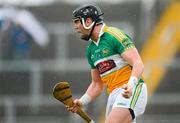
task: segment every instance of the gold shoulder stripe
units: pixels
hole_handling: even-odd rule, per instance
[[[105,32],[106,30],[106,32],[111,34],[112,35],[117,39],[118,39],[118,41],[122,42],[125,37],[126,39],[126,36],[121,32],[117,29],[113,27],[108,27],[110,28],[106,28]]]
[[[127,38],[127,36],[118,29],[114,27],[109,27],[116,32],[116,33],[120,35],[124,38]]]

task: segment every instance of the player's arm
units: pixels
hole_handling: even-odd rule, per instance
[[[143,72],[144,68],[144,66],[140,56],[136,48],[130,48],[126,50],[122,55],[123,59],[125,59],[132,67],[132,72],[131,76],[134,76],[138,78],[138,80],[141,76]]]
[[[123,59],[125,59],[132,67],[132,72],[130,78],[128,82],[128,84],[126,84],[123,86],[124,92],[121,94],[126,98],[127,98],[131,97],[133,90],[136,86],[143,72],[144,68],[144,66],[140,56],[136,48],[130,48],[126,50],[122,55]]]
[[[100,95],[100,94],[103,90],[103,83],[100,77],[99,71],[96,69],[91,69],[91,73],[92,81],[88,88],[86,92],[79,100],[82,106],[83,105],[87,105],[89,103],[98,96]]]
[[[91,73],[92,81],[88,88],[86,92],[90,97],[92,100],[96,98],[96,97],[100,95],[100,94],[103,90],[103,83],[100,77],[99,71],[96,69],[91,69]]]
[[[99,72],[97,69],[91,69],[91,73],[92,81],[84,95],[79,99],[75,99],[74,101],[74,105],[73,107],[69,107],[68,110],[72,112],[77,112],[77,106],[83,106],[88,104],[89,103],[98,96],[100,95],[100,94],[103,90],[103,83],[100,77]]]

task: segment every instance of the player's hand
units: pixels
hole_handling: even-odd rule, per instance
[[[122,96],[126,98],[130,98],[132,95],[133,91],[132,87],[128,84],[124,84],[122,88],[123,88]]]
[[[66,106],[67,110],[73,113],[76,113],[78,110],[78,108],[82,107],[82,104],[80,100],[79,99],[75,99],[73,102],[73,106],[69,107],[70,106]]]

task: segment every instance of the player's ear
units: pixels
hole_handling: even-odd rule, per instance
[[[86,26],[90,26],[93,22],[91,18],[87,18],[86,21]]]

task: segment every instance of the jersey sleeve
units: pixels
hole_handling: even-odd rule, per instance
[[[114,43],[118,53],[121,54],[126,51],[126,50],[130,48],[134,48],[135,47],[134,43],[133,43],[131,38],[126,34],[122,32],[120,32],[122,33],[116,36],[115,35],[113,41],[114,39]]]
[[[117,28],[113,27],[109,27],[105,30],[111,35],[111,39],[114,45],[114,47],[117,53],[121,54],[126,51],[126,50],[130,48],[134,48],[135,46],[132,41],[132,40],[129,35],[128,35],[121,30]]]
[[[94,66],[93,61],[91,59],[91,55],[90,48],[88,46],[86,53],[86,57],[89,64],[91,68],[92,69],[96,69],[96,66]]]

